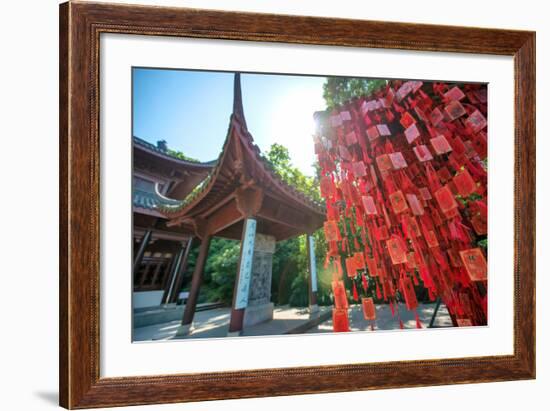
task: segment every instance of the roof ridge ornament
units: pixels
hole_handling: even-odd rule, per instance
[[[242,98],[241,82],[240,77],[240,72],[235,72],[234,79],[234,84],[233,107],[233,115],[237,117],[240,123],[244,130],[248,131],[245,118],[244,113]]]

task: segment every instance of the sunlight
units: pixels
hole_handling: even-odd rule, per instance
[[[311,176],[315,173],[312,165],[315,160],[314,151],[313,136],[315,129],[313,114],[315,111],[324,109],[324,102],[321,95],[321,90],[317,87],[304,87],[294,88],[274,102],[269,112],[270,122],[269,135],[267,140],[271,145],[274,141],[288,148],[293,165],[297,167],[305,174]],[[263,151],[269,149],[269,147],[262,147]]]

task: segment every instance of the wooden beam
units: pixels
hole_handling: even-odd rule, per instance
[[[209,216],[207,220],[207,230],[209,234],[213,235],[231,226],[240,221],[244,218],[243,214],[238,209],[236,200],[227,203],[222,207],[217,209],[217,211]]]
[[[264,195],[264,193],[262,189],[252,186],[245,188],[240,188],[235,191],[236,206],[240,213],[245,217],[249,217],[257,214],[260,210],[262,206]]]

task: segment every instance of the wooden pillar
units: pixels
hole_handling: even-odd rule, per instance
[[[308,234],[306,236],[306,245],[308,264],[308,286],[309,302],[310,316],[315,316],[319,315],[319,308],[317,302],[317,292],[318,288],[317,275],[314,237]]]
[[[244,221],[241,241],[240,256],[235,283],[233,297],[233,301],[228,336],[237,336],[241,334],[243,327],[243,323],[245,310],[248,305],[249,290],[251,280],[253,256],[257,222],[254,218],[246,218]]]
[[[139,270],[145,251],[150,242],[152,235],[152,230],[147,230],[144,234],[142,238],[137,252],[134,257],[133,270],[133,274],[135,275]]]
[[[192,247],[193,241],[193,237],[190,237],[184,247],[183,244],[178,257],[179,257],[174,267],[172,281],[166,297],[166,303],[176,303],[179,294],[183,285],[184,276],[187,268],[190,251]]]
[[[211,239],[211,235],[207,234],[202,239],[199,252],[192,278],[189,296],[185,305],[185,308],[181,324],[177,331],[176,336],[188,335],[193,321],[199,292],[202,281],[204,269],[206,262],[209,247]]]

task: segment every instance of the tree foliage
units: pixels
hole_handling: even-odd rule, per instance
[[[328,77],[323,85],[323,97],[328,107],[333,108],[342,104],[354,98],[368,95],[379,89],[387,84],[386,80],[380,79],[350,78],[346,77]]]
[[[304,174],[296,167],[291,162],[289,152],[287,148],[275,142],[266,153],[266,159],[274,169],[277,174],[281,177],[283,181],[299,190],[313,199],[319,201],[321,197],[320,194],[318,180],[318,176],[311,177]]]

